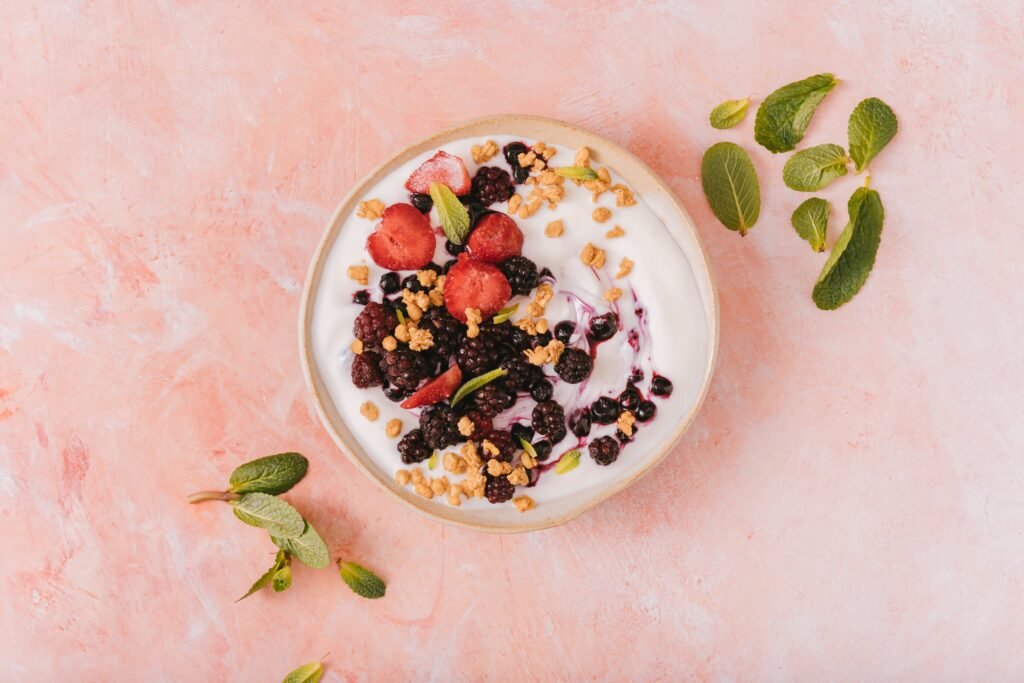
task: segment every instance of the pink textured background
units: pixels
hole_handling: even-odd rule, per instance
[[[606,3],[414,3],[55,2],[0,5],[0,507],[3,517],[0,677],[6,680],[275,680],[300,663],[330,652],[328,680],[1020,680],[1024,675],[1024,461],[1020,190],[1024,7],[1019,2],[909,3]],[[584,125],[632,149],[667,179],[693,214],[708,248],[721,292],[723,346],[709,399],[692,430],[657,473],[565,528],[517,537],[485,536],[432,524],[386,499],[337,452],[318,423],[302,382],[295,331],[301,285],[310,256],[332,209],[353,183],[385,155],[454,121],[507,110],[547,115]],[[724,97],[763,96],[779,84],[829,70],[844,80],[816,115],[805,143],[845,142],[846,116],[861,97],[881,96],[899,113],[902,131],[872,167],[888,216],[875,272],[855,302],[832,314],[815,310],[808,295],[823,259],[793,235],[788,214],[802,198],[781,185],[782,162],[752,143],[752,117],[736,130],[717,133],[706,124],[708,110]],[[384,602],[355,599],[332,571],[297,568],[292,590],[232,603],[271,560],[270,543],[218,505],[187,506],[187,492],[218,485],[243,459],[289,448],[309,454],[313,473],[290,497],[324,533],[333,552],[377,568],[390,584]],[[762,175],[764,211],[746,240],[716,225],[699,189],[702,150],[721,138],[745,143]],[[840,226],[856,179],[845,178],[826,191]]]

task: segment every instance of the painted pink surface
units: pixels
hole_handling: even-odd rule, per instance
[[[535,3],[523,5],[420,3],[208,3],[6,3],[0,14],[0,503],[4,521],[0,676],[5,680],[276,680],[294,666],[330,651],[328,680],[1020,680],[1024,675],[1024,444],[1019,276],[1024,8],[1017,2],[839,4],[833,8],[787,0],[768,4]],[[709,401],[692,429],[657,473],[567,527],[505,539],[441,527],[387,500],[338,453],[318,423],[303,383],[296,346],[296,315],[306,266],[333,207],[358,178],[394,150],[456,120],[512,110],[564,118],[632,148],[674,186],[700,226],[720,285],[723,343]],[[815,117],[805,143],[845,142],[846,115],[863,96],[883,97],[900,115],[901,132],[873,166],[873,183],[886,203],[886,227],[875,271],[857,300],[834,314],[816,311],[808,295],[822,261],[789,228],[789,212],[802,198],[780,184],[782,162],[752,143],[752,116],[734,131],[713,131],[706,113],[725,97],[762,97],[775,86],[822,70],[843,80]],[[291,591],[232,602],[268,564],[272,551],[263,533],[237,523],[225,506],[186,506],[187,492],[216,485],[246,458],[289,448],[309,454],[313,473],[290,497],[325,534],[334,554],[376,567],[390,584],[385,601],[355,599],[332,571],[297,568]],[[698,167],[703,149],[722,138],[744,143],[762,175],[764,210],[759,224],[745,240],[717,226],[699,190]],[[839,228],[855,178],[828,188]]]

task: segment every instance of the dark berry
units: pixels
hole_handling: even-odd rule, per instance
[[[383,356],[381,367],[390,386],[397,387],[407,391],[414,390],[422,380],[428,376],[429,369],[426,358],[420,353],[401,347],[391,351],[386,351]]]
[[[643,381],[644,377],[644,372],[639,368],[633,368],[630,376],[629,381],[634,384],[638,384]]]
[[[671,395],[673,390],[673,383],[667,378],[660,375],[655,375],[652,380],[651,391],[655,396],[667,397]]]
[[[535,335],[530,338],[531,344],[534,348],[541,346],[545,346],[551,341],[553,337],[551,332],[546,332],[539,334]]]
[[[633,386],[629,386],[618,396],[618,403],[622,410],[635,411],[643,399],[639,391]]]
[[[619,442],[619,443],[624,445],[634,440],[638,427],[634,425],[632,428],[632,434],[630,435],[625,434],[621,429],[616,429],[615,437]]]
[[[401,387],[392,386],[388,385],[382,390],[386,398],[393,402],[398,402],[402,401],[409,396],[412,392]]]
[[[514,179],[517,184],[522,184],[529,176],[529,169],[523,168],[518,161],[518,155],[527,153],[529,149],[526,145],[521,142],[513,142],[505,145],[503,149],[503,155],[506,161],[512,170],[512,174]]]
[[[361,305],[366,305],[370,300],[370,294],[368,290],[359,290],[354,293],[352,299],[354,303]]]
[[[553,392],[553,386],[549,381],[542,379],[534,383],[534,384],[530,389],[531,398],[539,403],[551,399]]]
[[[401,280],[398,273],[391,271],[383,274],[380,279],[379,286],[382,292],[389,295],[396,293],[401,289]]]
[[[524,439],[528,442],[532,441],[534,434],[534,430],[526,424],[520,423],[515,423],[510,427],[510,432],[515,442],[518,443],[520,439]]]
[[[540,270],[539,275],[539,279],[544,280],[548,280],[553,281],[555,280],[554,276],[552,272],[549,268],[545,267]]]
[[[446,239],[445,248],[448,253],[453,256],[457,256],[466,250],[466,246],[463,244],[457,244]]]
[[[644,400],[639,403],[635,411],[633,411],[636,418],[641,422],[645,422],[649,421],[655,417],[657,411],[657,407],[653,402]]]
[[[509,482],[506,476],[503,475],[498,477],[488,477],[485,487],[485,493],[488,501],[493,504],[497,504],[506,502],[514,496],[515,486]]]
[[[419,425],[425,443],[433,449],[441,449],[464,440],[457,427],[457,418],[453,410],[447,404],[435,404],[424,409],[419,416]]]
[[[537,286],[538,282],[537,266],[533,261],[523,256],[512,256],[501,264],[501,269],[511,286],[513,295],[527,295]]]
[[[457,351],[457,361],[463,372],[472,377],[497,368],[501,352],[496,344],[487,338],[483,333],[473,338],[464,337]]]
[[[486,433],[492,431],[493,424],[491,419],[472,406],[472,402],[467,401],[462,405],[466,405],[469,409],[464,412],[464,416],[470,419],[473,425],[472,435],[477,435]]]
[[[609,397],[600,397],[591,405],[590,412],[592,421],[598,424],[610,424],[617,421],[620,411],[617,401]]]
[[[560,433],[564,438],[565,428],[565,419],[564,410],[561,405],[551,399],[537,404],[532,411],[532,425],[535,431],[552,439]]]
[[[558,323],[554,328],[554,338],[559,341],[565,344],[568,344],[576,329],[576,324],[572,321],[566,320]]]
[[[482,387],[473,394],[473,401],[476,408],[482,414],[488,417],[494,417],[513,405],[516,400],[515,394],[511,391],[500,381],[494,381]]]
[[[549,441],[553,444],[557,444],[564,440],[567,435],[567,429],[563,426],[560,431],[547,435]]]
[[[424,288],[420,282],[417,275],[414,273],[402,280],[401,284],[403,289],[407,289],[414,293],[422,291]]]
[[[590,411],[585,409],[571,422],[571,429],[574,435],[581,438],[589,435],[592,425]]]
[[[451,269],[454,266],[458,263],[457,259],[453,258],[448,260],[443,264],[442,271],[443,274],[447,274]]]
[[[609,465],[617,459],[620,451],[620,446],[612,436],[602,436],[590,443],[589,448],[589,453],[592,458],[598,465],[605,466]]]
[[[354,336],[370,346],[376,346],[387,336],[392,335],[398,323],[397,315],[391,306],[373,302],[369,302],[356,318],[353,325]]]
[[[485,207],[495,203],[506,202],[514,193],[514,184],[508,172],[501,168],[494,166],[485,166],[478,169],[472,180],[471,193]]]
[[[380,368],[380,357],[377,353],[367,350],[353,359],[351,371],[351,378],[354,385],[358,388],[367,388],[376,386],[380,386],[383,382],[383,375]]]
[[[530,347],[530,337],[526,331],[516,327],[512,327],[508,335],[508,343],[513,347],[515,351],[520,352]]]
[[[579,384],[589,377],[593,368],[593,360],[589,354],[579,349],[570,348],[565,349],[555,366],[555,371],[561,379],[571,384]]]
[[[511,462],[516,454],[520,450],[520,444],[512,436],[508,431],[492,430],[480,436],[479,440],[481,453],[481,457],[486,461],[491,458],[506,462]],[[486,440],[500,451],[496,454],[487,452],[487,447],[482,444]]]
[[[537,383],[543,379],[543,372],[539,366],[531,364],[524,356],[513,356],[501,361],[500,365],[507,373],[504,379],[508,386],[514,391],[528,391]]]
[[[398,450],[401,455],[402,462],[406,464],[414,464],[428,459],[434,451],[425,443],[421,429],[416,428],[411,430],[403,436],[398,445]]]
[[[424,266],[421,270],[428,270],[433,272],[438,275],[442,274],[442,266],[436,263],[432,262]]]
[[[589,337],[597,341],[603,341],[612,337],[618,331],[618,316],[614,313],[609,313],[594,317],[591,322]]]
[[[465,337],[466,327],[449,313],[444,306],[429,309],[420,322],[420,328],[430,331],[434,342],[433,348],[439,356],[446,360],[456,353],[461,342]]]
[[[433,205],[433,198],[428,194],[419,194],[415,193],[410,195],[410,203],[422,213],[426,214],[430,211]]]
[[[553,447],[551,442],[547,440],[541,440],[532,444],[537,456],[537,460],[542,462],[547,460],[550,457]]]

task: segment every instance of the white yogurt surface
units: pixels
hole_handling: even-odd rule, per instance
[[[561,476],[548,469],[533,488],[517,487],[516,495],[530,495],[539,505],[565,497],[604,488],[642,468],[672,436],[678,422],[698,398],[707,362],[708,329],[697,283],[688,260],[666,228],[667,221],[677,220],[669,206],[652,205],[637,191],[635,206],[618,208],[610,190],[593,203],[589,191],[566,180],[566,196],[553,211],[545,205],[529,219],[512,216],[524,234],[523,254],[554,274],[555,297],[545,311],[552,330],[559,320],[576,320],[579,327],[571,345],[581,338],[585,349],[590,307],[596,316],[614,310],[619,314],[622,330],[599,345],[593,375],[580,386],[560,382],[549,364],[543,368],[555,386],[554,398],[565,407],[567,416],[602,395],[615,396],[623,390],[634,364],[644,371],[644,380],[638,386],[647,397],[654,371],[667,377],[675,384],[671,398],[650,397],[659,409],[654,420],[641,424],[633,442],[625,446],[615,464],[599,467],[584,450],[578,468]],[[350,381],[352,324],[362,307],[352,302],[352,293],[364,288],[346,277],[347,266],[364,263],[370,267],[370,298],[381,301],[378,280],[386,270],[375,265],[364,248],[366,239],[378,222],[350,215],[344,221],[337,239],[327,255],[312,318],[313,353],[330,397],[357,440],[385,477],[404,467],[397,451],[397,439],[386,438],[383,427],[390,418],[401,418],[404,433],[417,425],[416,411],[405,411],[387,399],[380,388],[358,389]],[[363,200],[378,198],[387,204],[410,201],[404,185],[412,171],[435,153],[434,149],[406,163],[364,193]],[[440,149],[463,158],[472,177],[479,165],[473,162],[470,147],[492,139],[500,146],[519,139],[529,145],[536,141],[505,135],[492,135],[447,143]],[[598,275],[580,262],[580,252],[589,241],[606,250],[608,260]],[[505,415],[528,418],[535,402],[526,397],[494,422],[498,428],[506,425]],[[380,418],[372,424],[360,415],[359,406],[369,399],[380,408]],[[548,464],[578,444],[572,432],[554,448]],[[572,165],[575,151],[555,144],[558,150],[551,166]],[[462,503],[462,509],[506,507],[515,515],[521,514],[510,504],[494,507],[484,499],[473,499]],[[557,219],[564,221],[565,233],[555,240],[544,235],[546,225]],[[627,278],[612,279],[623,256],[636,262]],[[590,216],[597,206],[609,207],[613,217],[600,225]],[[623,289],[623,297],[613,305],[603,299],[604,292],[615,285]],[[615,432],[615,425],[594,425],[588,439]],[[434,261],[441,264],[451,258],[445,251],[443,238],[439,238]],[[462,477],[445,473],[440,463],[432,473],[420,464],[426,476],[447,476],[453,483]],[[628,343],[628,330],[641,332],[639,353]],[[625,236],[607,240],[605,233],[618,224],[625,230]],[[509,169],[500,153],[485,164]],[[528,297],[515,297],[521,308],[512,320],[522,317]],[[612,180],[633,187],[611,167]],[[447,506],[446,497],[435,497],[429,504]],[[517,192],[525,198],[531,186],[522,185]],[[430,215],[432,226],[439,226],[436,209]],[[506,204],[495,204],[490,209],[504,211]],[[645,321],[638,320],[637,309],[643,309]]]

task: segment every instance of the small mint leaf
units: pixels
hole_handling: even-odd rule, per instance
[[[275,558],[275,563],[261,576],[253,584],[245,595],[239,598],[236,602],[241,601],[269,585],[270,585],[277,571],[283,566],[286,561],[286,555],[283,550],[278,552]]]
[[[833,144],[821,144],[798,151],[787,160],[783,170],[783,181],[790,189],[806,192],[813,192],[824,188],[836,178],[846,175],[848,158],[845,151],[841,146]]]
[[[826,200],[816,197],[812,197],[799,205],[792,215],[791,222],[798,235],[809,243],[816,252],[823,252],[825,248],[828,220],[830,212],[830,206]]]
[[[384,597],[386,590],[386,585],[380,578],[368,570],[353,562],[343,562],[339,560],[338,564],[341,577],[354,592],[362,597],[369,599],[376,599]]]
[[[428,469],[432,471],[436,468],[438,459],[437,456],[437,451],[435,450],[430,457],[427,462]]]
[[[558,167],[554,169],[554,174],[574,180],[597,180],[599,176],[594,170],[588,167],[576,166]]]
[[[450,405],[454,406],[470,394],[487,384],[506,375],[507,371],[503,369],[499,368],[473,378],[462,385],[451,399]]]
[[[521,437],[519,440],[522,448],[529,455],[536,460],[539,457],[532,443],[524,438]]]
[[[510,306],[503,308],[493,317],[492,322],[495,324],[499,324],[506,321],[514,314],[518,311],[519,304],[517,303]]]
[[[579,465],[581,456],[581,450],[572,450],[562,455],[557,464],[556,463],[555,472],[557,474],[564,474],[574,469]]]
[[[282,592],[290,587],[292,582],[292,577],[290,565],[286,564],[275,572],[272,581],[272,587],[275,592]]]
[[[470,228],[470,219],[468,211],[448,186],[433,181],[428,189],[437,210],[442,229],[448,240],[455,244],[462,245],[469,232]]]
[[[718,129],[725,129],[732,128],[743,120],[749,108],[750,102],[749,98],[735,100],[727,100],[718,105],[711,111],[709,119],[712,127]]]
[[[271,495],[259,492],[243,494],[239,500],[233,503],[233,513],[242,521],[253,526],[266,529],[272,536],[278,536],[284,538],[297,538],[302,534],[305,528],[305,522],[302,517],[293,507],[283,500]]]
[[[848,143],[851,157],[858,173],[864,170],[873,159],[897,133],[898,123],[895,113],[886,103],[877,98],[868,98],[859,103],[851,113],[848,125]]]
[[[283,679],[282,683],[319,683],[324,673],[324,668],[321,662],[311,662],[300,667],[291,672]]]

